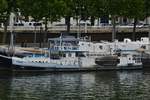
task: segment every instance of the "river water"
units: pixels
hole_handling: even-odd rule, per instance
[[[20,73],[14,73],[0,72],[0,100],[150,100],[150,71],[145,71],[139,70],[141,71],[119,71],[87,72],[79,72],[67,73],[69,72],[63,73],[62,72],[56,73],[34,73],[30,74]]]

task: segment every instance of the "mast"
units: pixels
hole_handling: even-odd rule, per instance
[[[10,35],[10,40],[9,51],[12,56],[14,52],[14,36],[13,31],[14,21],[15,15],[12,11],[10,14],[10,18],[8,19],[10,19],[9,23],[10,27],[10,33],[11,37]]]

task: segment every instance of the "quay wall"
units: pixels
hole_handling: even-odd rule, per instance
[[[18,26],[20,27],[13,27],[13,31],[15,38],[15,42],[18,43],[25,41],[28,42],[33,43],[35,40],[36,37],[36,42],[42,42],[44,39],[44,37],[49,38],[56,37],[60,36],[60,33],[66,31],[67,29],[67,27],[62,26],[48,27],[48,31],[47,32],[43,31],[45,30],[44,27],[22,27]],[[70,34],[76,36],[78,35],[76,34],[80,34],[80,36],[86,36],[90,37],[91,40],[94,41],[106,40],[111,41],[112,37],[112,27],[103,27],[89,26],[85,27],[71,26],[69,35]],[[133,27],[116,27],[116,39],[120,40],[121,42],[123,39],[124,38],[131,38],[132,40],[133,31]],[[148,34],[150,30],[148,27],[137,27],[136,30],[136,39],[139,39],[141,37],[148,37]],[[6,34],[7,40],[8,44],[9,43],[10,35],[10,27],[8,27],[7,32],[7,36]],[[3,28],[0,28],[0,42],[2,41],[4,30]]]

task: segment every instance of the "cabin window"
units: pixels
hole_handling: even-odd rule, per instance
[[[128,59],[131,60],[131,58]]]
[[[103,46],[100,45],[99,48],[102,49],[103,49]]]
[[[120,63],[120,59],[117,59],[117,63]]]
[[[76,52],[75,55],[77,57],[84,57],[86,56],[82,53]],[[89,54],[86,55],[89,56]]]
[[[66,54],[61,55],[64,57],[66,57]]]
[[[142,45],[141,48],[146,49],[146,46]]]
[[[69,52],[68,57],[71,57],[71,53],[70,54]]]
[[[66,47],[64,47],[64,50],[66,50]]]

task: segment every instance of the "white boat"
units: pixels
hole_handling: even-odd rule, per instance
[[[104,57],[98,58],[96,58],[95,63],[101,67],[107,67],[105,68],[110,67],[114,67],[116,69],[142,69],[142,65],[141,56],[138,54],[134,54],[128,53],[124,54],[126,53],[119,55],[112,55]]]
[[[129,39],[125,38],[123,42],[116,41],[114,42],[106,43],[110,46],[111,50],[111,54],[103,57],[97,57],[95,61],[97,65],[102,66],[116,66],[118,68],[128,69],[132,68],[137,69],[142,68],[143,64],[141,60],[142,58],[142,52],[145,51],[149,50],[149,39],[145,37],[143,39],[142,37],[140,41],[132,41]]]
[[[79,44],[78,46],[79,40],[73,37],[61,37],[59,38],[49,39],[50,47],[51,48],[45,49],[41,49],[41,55],[38,51],[38,53],[34,53],[30,55],[23,57],[15,57],[17,56],[12,57],[12,64],[14,69],[37,69],[35,70],[42,69],[61,69],[70,68],[68,69],[74,68],[78,69],[85,68],[90,68],[94,67],[95,63],[95,57],[88,56],[86,55],[88,51],[83,51],[79,50]]]
[[[132,54],[123,54],[117,58],[120,60],[118,61],[119,63],[118,62],[117,67],[127,67],[125,66],[132,67],[140,67],[138,66],[142,67],[141,55],[140,57],[140,55]]]

